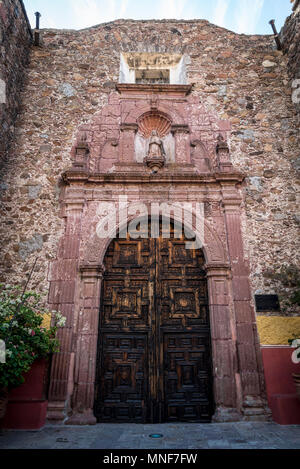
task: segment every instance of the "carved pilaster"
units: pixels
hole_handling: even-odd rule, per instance
[[[231,287],[230,283],[231,273],[229,264],[225,263],[211,263],[206,265],[206,270],[208,282],[208,286],[210,310],[210,319],[211,337],[213,361],[214,393],[216,408],[216,413],[213,419],[218,421],[219,409],[224,408],[231,409],[231,420],[238,420],[236,408],[237,408],[237,394],[235,378],[236,369],[235,346],[234,334],[231,327],[232,321],[232,311],[230,299]]]
[[[123,123],[120,127],[121,132],[120,139],[120,157],[121,161],[133,162],[135,153],[134,148],[134,143],[135,135],[138,129],[138,125],[135,123]]]
[[[259,356],[260,352],[255,321],[255,316],[251,301],[251,294],[249,276],[249,268],[248,264],[245,260],[241,227],[241,199],[236,189],[228,184],[223,187],[223,203],[228,249],[232,271],[232,291],[233,295],[234,319],[236,334],[236,347],[238,359],[240,381],[242,397],[242,410],[244,415],[244,419],[268,418],[268,411],[265,399],[264,381],[261,363]]]
[[[99,311],[101,284],[104,270],[101,266],[85,265],[80,265],[81,284],[80,293],[80,309],[77,326],[77,337],[74,376],[74,392],[72,398],[72,414],[66,423],[69,424],[96,424],[96,419],[93,414],[95,375],[96,366],[97,346]]]
[[[188,125],[171,125],[171,132],[173,133],[175,141],[175,149],[176,163],[191,163],[190,150],[190,138],[189,133],[190,133]]]
[[[78,199],[68,201],[65,208],[66,224],[65,234],[60,243],[59,254],[57,260],[51,263],[49,271],[50,288],[49,293],[49,304],[51,308],[60,311],[67,319],[65,326],[59,331],[60,351],[53,355],[51,369],[51,378],[50,382],[48,412],[47,416],[49,420],[61,421],[65,419],[67,415],[69,404],[70,391],[72,387],[73,360],[74,358],[72,346],[73,342],[74,322],[74,309],[76,301],[79,250],[81,229],[81,217],[83,206],[83,201]]]

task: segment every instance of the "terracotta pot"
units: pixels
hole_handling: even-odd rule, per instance
[[[296,388],[296,392],[299,399],[300,399],[300,374],[296,373],[294,373],[292,374],[293,378]]]
[[[0,388],[0,419],[2,419],[5,415],[7,407],[8,399],[8,392],[7,388]]]

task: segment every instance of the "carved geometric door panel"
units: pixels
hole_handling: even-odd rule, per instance
[[[147,336],[140,334],[122,334],[122,338],[119,334],[109,333],[102,334],[102,346],[104,351],[101,362],[102,376],[99,392],[101,400],[96,401],[95,411],[97,416],[103,421],[109,422],[114,421],[130,421],[143,422],[145,419],[144,414],[145,408],[144,404],[147,399],[148,392],[147,385],[147,379],[148,373],[146,360],[148,353]]]
[[[171,228],[169,238],[163,238],[160,223],[160,237],[145,239],[117,239],[111,242],[105,257],[105,269],[101,304],[96,386],[95,414],[99,421],[120,422],[209,421],[213,411],[212,405],[210,343],[207,291],[203,252],[199,249],[186,249],[184,235],[179,239],[174,237],[174,227]]]
[[[198,333],[191,333],[177,334],[173,333],[164,335],[164,378],[165,400],[165,421],[210,421],[211,411],[211,404],[208,398],[210,394],[210,378],[207,363],[209,363],[209,346],[207,334],[202,334]]]

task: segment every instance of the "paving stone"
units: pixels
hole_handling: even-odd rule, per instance
[[[47,426],[37,432],[3,431],[0,435],[0,448],[13,449],[91,449],[133,449],[137,448],[144,449],[300,449],[300,426],[281,426],[276,424],[260,423],[259,425],[251,423],[241,422],[239,423],[175,425],[171,424],[151,425],[121,424],[99,424],[94,426],[64,427]],[[150,433],[163,433],[163,438],[159,440],[149,438]]]
[[[208,444],[209,448],[214,449],[228,449],[230,446],[229,442],[226,440],[208,440]]]

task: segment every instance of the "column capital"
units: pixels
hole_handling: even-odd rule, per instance
[[[222,201],[222,205],[226,211],[235,211],[241,206],[242,202],[242,198],[233,196],[233,197],[228,198],[224,198]]]
[[[98,265],[85,264],[81,264],[79,268],[80,274],[81,272],[81,277],[82,279],[87,278],[102,278],[105,270],[104,266]]]
[[[83,199],[77,199],[73,198],[75,199],[66,199],[64,202],[65,206],[65,210],[66,212],[75,211],[81,212],[85,203],[85,200]]]
[[[189,127],[188,125],[180,124],[173,124],[171,127],[171,131],[173,134],[178,133],[190,133]]]
[[[122,123],[120,126],[120,130],[123,131],[132,131],[137,132],[138,128],[138,124],[134,123]]]
[[[229,277],[231,273],[230,263],[209,263],[205,265],[205,269],[207,274],[207,277]]]

